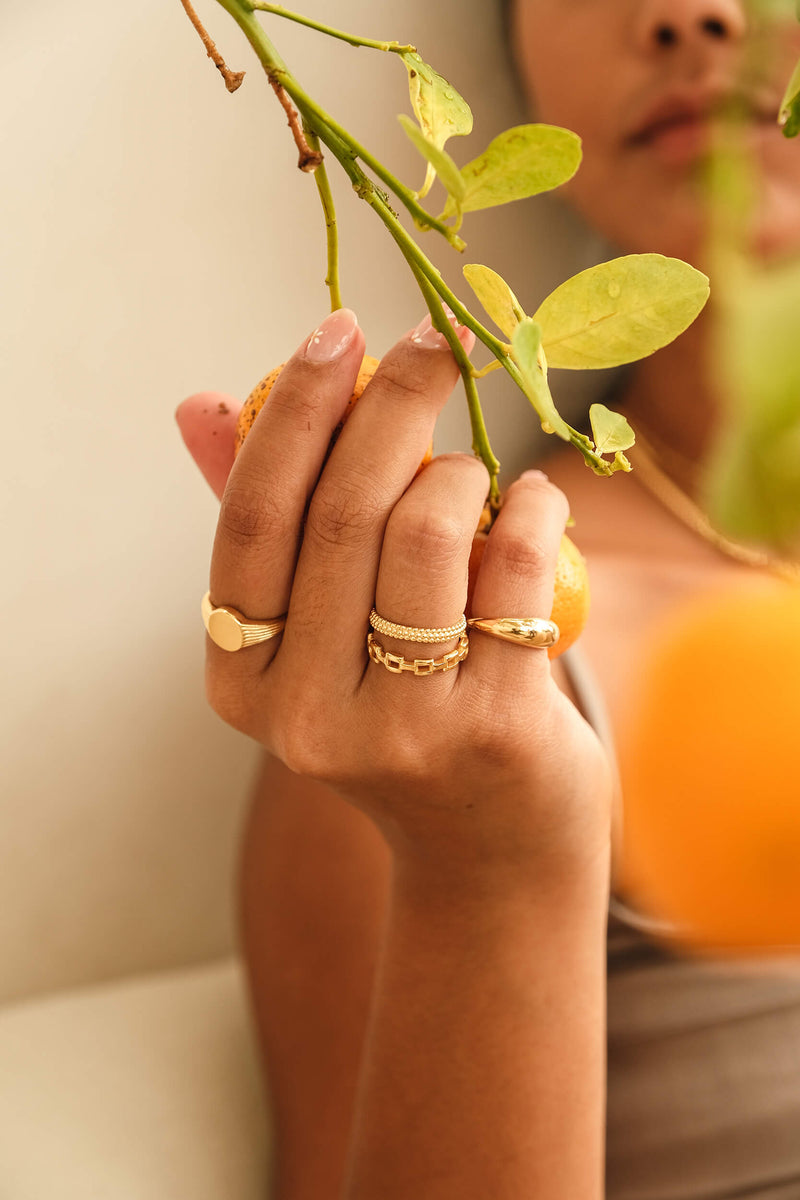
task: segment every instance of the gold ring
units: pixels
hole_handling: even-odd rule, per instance
[[[402,656],[392,654],[376,641],[373,634],[369,633],[367,638],[368,650],[371,660],[383,666],[392,673],[410,672],[417,676],[429,676],[436,672],[449,670],[457,666],[468,656],[469,640],[466,633],[461,634],[457,648],[438,659],[406,659]]]
[[[399,639],[427,643],[434,643],[445,642],[454,637],[459,637],[465,632],[467,625],[465,616],[456,624],[446,627],[435,628],[427,627],[412,627],[398,624],[387,620],[379,615],[373,607],[370,613],[369,620],[370,626],[381,634]]]
[[[242,614],[229,606],[216,607],[211,604],[210,593],[206,593],[201,604],[201,609],[204,625],[213,642],[224,650],[232,652],[269,640],[282,632],[286,623],[286,616],[263,621],[251,621]]]
[[[532,648],[549,649],[558,642],[560,635],[559,627],[553,621],[536,618],[512,617],[514,618],[472,618],[467,621],[468,626],[502,640]]]

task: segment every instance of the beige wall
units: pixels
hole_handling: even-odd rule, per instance
[[[171,414],[178,399],[204,387],[245,394],[265,370],[288,353],[326,311],[323,234],[313,182],[296,171],[282,116],[232,21],[209,0],[200,8],[233,66],[251,68],[241,92],[228,97],[176,1],[43,0],[0,9],[2,175],[0,360],[3,394],[2,706],[0,768],[0,994],[3,998],[224,953],[232,942],[232,863],[255,749],[207,712],[203,696],[199,598],[205,587],[216,505],[179,442]],[[411,39],[471,100],[478,119],[468,148],[453,148],[462,163],[519,114],[497,37],[486,35],[490,0],[407,0],[304,0],[303,10],[366,34]],[[408,106],[404,71],[398,63],[282,25],[276,29],[286,56],[309,87],[413,183],[421,173],[394,117]],[[339,185],[345,302],[356,308],[377,354],[422,314],[421,302],[376,219]],[[504,270],[523,301],[534,302],[585,257],[564,220],[529,204],[467,223],[468,258]],[[522,401],[494,375],[485,390],[488,421],[512,470],[522,464],[535,426]],[[470,444],[459,395],[442,422],[438,448]],[[460,266],[452,250],[429,243],[455,281]]]

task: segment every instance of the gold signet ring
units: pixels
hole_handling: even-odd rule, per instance
[[[560,634],[558,626],[550,620],[534,618],[511,617],[513,618],[472,618],[468,620],[468,626],[502,640],[527,647],[548,649],[558,642]]]
[[[202,600],[201,609],[205,627],[213,642],[222,649],[231,652],[269,640],[282,632],[287,622],[284,616],[265,621],[251,621],[230,606],[214,607],[210,600],[210,593],[206,593]]]

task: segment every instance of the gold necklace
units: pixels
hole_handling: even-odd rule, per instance
[[[636,433],[635,456],[632,463],[635,473],[647,489],[676,519],[713,546],[721,553],[745,565],[765,570],[793,583],[800,583],[800,563],[779,557],[731,539],[717,530],[702,510],[680,486],[659,466],[655,451],[637,427]]]

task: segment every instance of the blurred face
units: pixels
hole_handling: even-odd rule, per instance
[[[771,0],[772,20],[754,21],[742,0],[514,0],[512,27],[515,53],[538,120],[571,128],[584,139],[584,161],[575,179],[564,190],[584,217],[623,251],[659,251],[699,262],[707,220],[702,181],[709,151],[720,135],[736,128],[755,169],[756,195],[750,230],[751,247],[766,258],[800,251],[800,139],[786,140],[775,126],[779,102],[800,53],[800,25],[795,17],[793,0]]]

